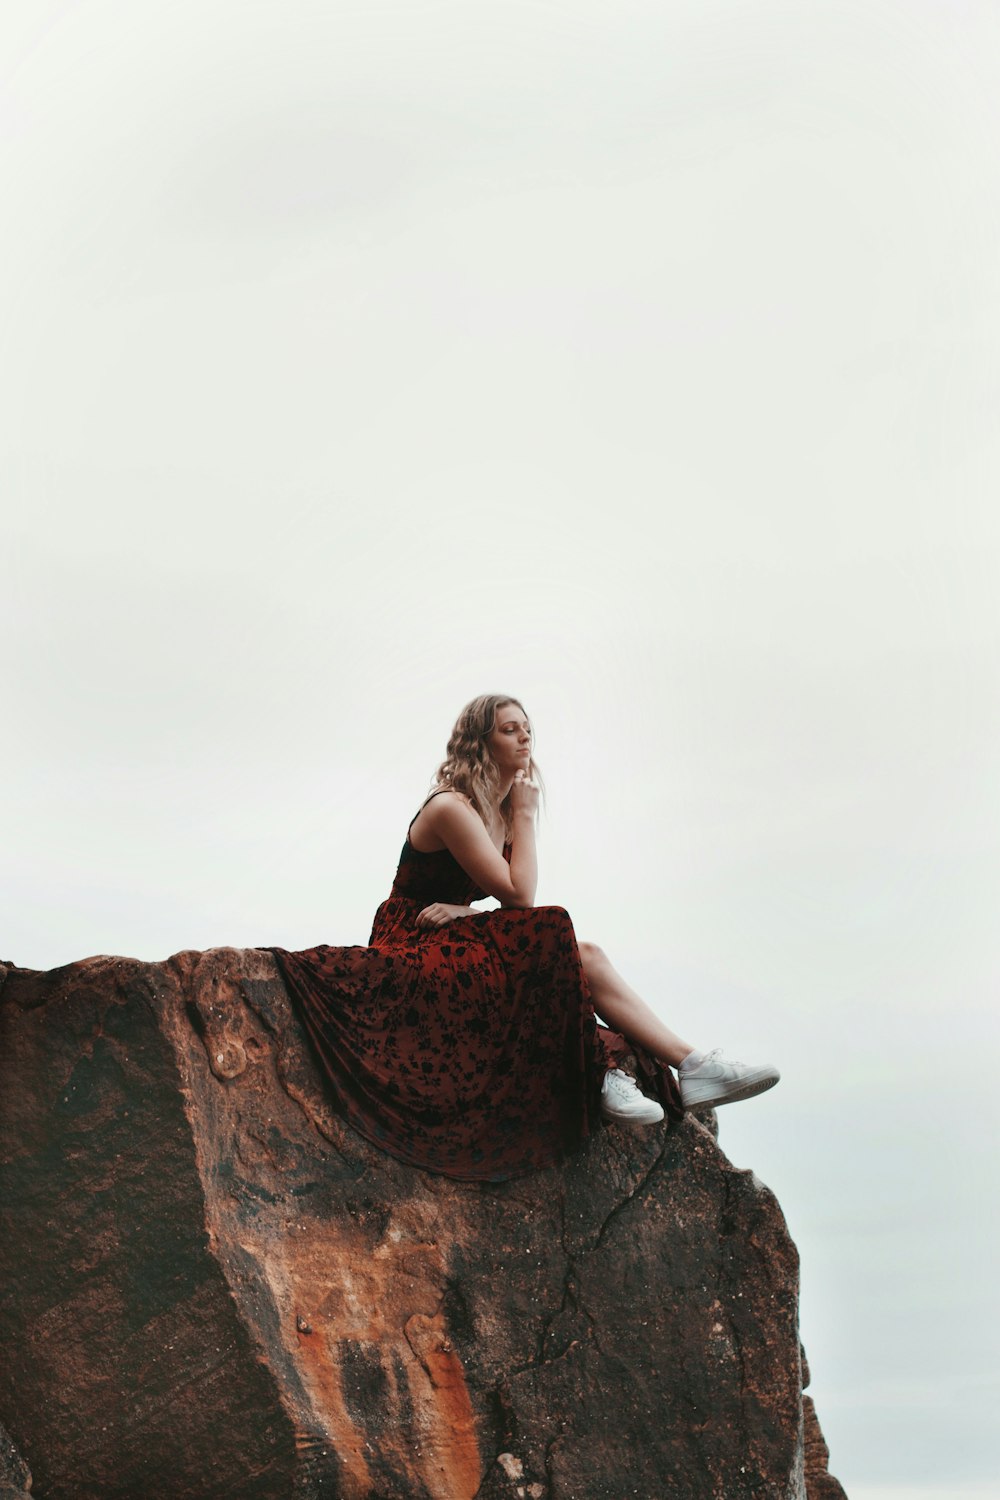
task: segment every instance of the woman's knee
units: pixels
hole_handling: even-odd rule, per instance
[[[528,909],[536,916],[557,926],[562,926],[572,930],[572,919],[568,911],[560,906],[546,905]]]
[[[584,966],[597,966],[607,962],[607,956],[601,947],[588,941],[583,941],[578,944]]]

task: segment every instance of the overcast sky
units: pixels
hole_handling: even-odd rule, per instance
[[[522,696],[549,788],[538,899],[563,905],[685,1037],[783,1068],[778,1090],[720,1114],[722,1147],[776,1190],[802,1254],[802,1327],[833,1467],[853,1500],[944,1500],[999,1496],[996,1274],[988,1244],[995,1177],[1000,807],[997,760],[1000,329],[1000,10],[974,1],[529,0],[322,0],[6,0],[0,16],[3,608],[3,958],[41,969],[103,951],[157,960],[186,947],[363,942],[459,706],[482,690]]]

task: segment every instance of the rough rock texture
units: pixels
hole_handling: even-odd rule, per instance
[[[12,1439],[1,1495],[31,1493],[45,1500],[369,1497],[373,1500],[660,1500],[834,1500],[841,1496],[804,1383],[797,1327],[797,1256],[776,1201],[750,1172],[735,1170],[714,1142],[711,1114],[668,1131],[607,1129],[560,1167],[500,1185],[464,1184],[406,1167],[362,1142],[334,1116],[271,956],[260,950],[182,952],[161,965],[100,956],[44,974],[2,965],[0,1416]]]
[[[4,1428],[0,1425],[0,1500],[28,1500],[32,1479],[27,1467]]]

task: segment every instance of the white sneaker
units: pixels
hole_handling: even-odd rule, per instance
[[[632,1077],[620,1069],[611,1069],[605,1074],[601,1091],[601,1111],[604,1118],[632,1124],[652,1124],[663,1120],[665,1114],[659,1103],[641,1093]]]
[[[753,1066],[726,1058],[717,1047],[706,1054],[698,1065],[690,1069],[678,1069],[681,1100],[685,1109],[708,1105],[715,1106],[748,1098],[774,1086],[780,1079],[780,1072],[770,1064]]]

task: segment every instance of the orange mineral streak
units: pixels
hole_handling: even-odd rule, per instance
[[[426,1424],[423,1436],[422,1472],[427,1489],[439,1500],[472,1500],[481,1486],[482,1469],[476,1433],[476,1420],[461,1363],[449,1341],[444,1317],[439,1312],[430,1317],[417,1313],[405,1325],[406,1338],[419,1363],[408,1370],[413,1407]]]
[[[332,1440],[343,1471],[344,1485],[342,1491],[345,1500],[365,1500],[375,1489],[364,1453],[366,1435],[353,1425],[345,1405],[339,1361],[332,1356],[326,1340],[314,1334],[299,1336],[299,1367],[315,1408]]]
[[[300,1315],[311,1332],[298,1332],[296,1360],[317,1419],[328,1432],[345,1471],[347,1500],[377,1492],[381,1465],[397,1473],[417,1470],[433,1500],[473,1500],[484,1477],[476,1434],[476,1418],[459,1357],[451,1345],[441,1304],[448,1271],[438,1244],[410,1238],[406,1227],[390,1226],[374,1247],[361,1230],[356,1234],[326,1224],[320,1236],[296,1235],[283,1245],[287,1328]],[[360,1363],[379,1372],[384,1405],[365,1422],[350,1407],[350,1382]]]

